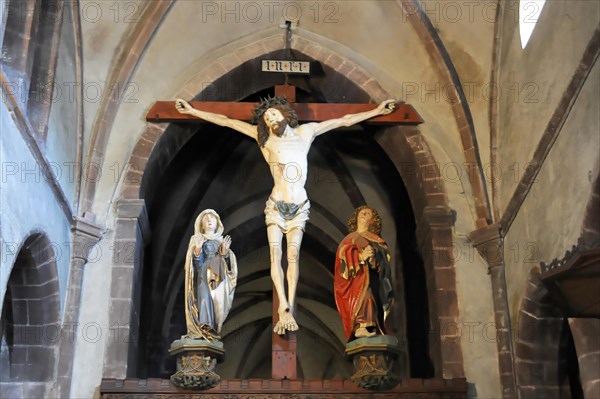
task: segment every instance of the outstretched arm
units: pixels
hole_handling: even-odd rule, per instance
[[[346,115],[340,118],[325,121],[315,124],[314,129],[314,137],[319,135],[340,127],[348,127],[376,116],[389,114],[395,110],[395,99],[389,99],[380,103],[378,107],[373,109],[373,110],[360,113]]]
[[[239,132],[251,137],[256,140],[257,138],[257,128],[253,125],[239,120],[228,118],[227,116],[200,110],[194,108],[187,102],[177,98],[175,108],[181,113],[191,115],[211,123],[221,126],[228,127]]]

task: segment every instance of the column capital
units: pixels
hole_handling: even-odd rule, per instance
[[[89,218],[83,217],[75,216],[72,223],[71,228],[72,233],[77,236],[82,235],[86,235],[93,239],[100,239],[104,233],[104,229],[99,225]]]
[[[84,262],[87,262],[87,258],[90,250],[102,237],[104,233],[104,228],[96,224],[89,218],[76,216],[73,221],[71,227],[72,236],[73,244],[72,242],[73,259],[78,259]]]
[[[448,230],[450,233],[454,224],[455,218],[455,214],[453,210],[446,206],[426,206],[417,221],[417,225],[415,233],[415,236],[419,245],[422,249],[426,247],[427,243],[431,241],[430,233],[431,234],[433,230]],[[448,239],[448,244],[452,241],[450,236]]]
[[[501,231],[500,225],[496,223],[474,230],[469,234],[469,238],[481,256],[485,259],[488,264],[488,268],[491,269],[495,267],[504,267],[503,239]]]
[[[135,199],[119,198],[114,205],[114,210],[115,214],[118,219],[137,219],[138,224],[144,241],[149,242],[151,235],[151,231],[146,207],[144,199]]]
[[[475,247],[479,247],[488,243],[502,239],[501,228],[498,223],[494,223],[474,230],[469,234],[469,238],[472,242]]]
[[[454,223],[454,211],[450,207],[444,206],[426,206],[423,210],[421,217],[421,222],[431,227],[451,227]]]

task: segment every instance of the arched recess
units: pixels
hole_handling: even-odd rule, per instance
[[[57,345],[60,339],[60,306],[58,277],[54,251],[50,242],[44,234],[36,233],[28,237],[22,245],[11,271],[3,303],[0,327],[0,397],[47,397],[55,380],[57,359]]]
[[[598,339],[600,335],[600,319],[596,318],[571,318],[568,320],[577,354],[577,358],[579,365],[580,377],[583,393],[586,398],[600,397],[600,381],[597,373],[600,362],[600,343]],[[600,173],[597,173],[590,198],[587,204],[581,231],[581,237],[578,244],[579,250],[600,248]]]
[[[395,218],[412,226],[412,239],[403,236],[405,247],[399,253],[413,252],[413,256],[399,261],[398,281],[404,273],[428,288],[412,293],[430,306],[419,315],[402,314],[401,321],[409,325],[408,331],[419,331],[412,340],[419,343],[415,350],[431,360],[433,366],[412,361],[415,354],[411,354],[411,370],[420,369],[417,376],[434,376],[456,378],[464,376],[460,343],[457,336],[449,334],[447,325],[459,322],[452,245],[452,218],[440,173],[426,141],[416,127],[397,127],[385,129],[364,128],[373,132],[358,139],[369,137],[372,145],[364,146],[398,176],[399,186],[406,186],[406,206],[396,212]],[[131,154],[128,170],[123,177],[117,205],[137,204],[137,214],[145,215],[146,206],[155,201],[154,193],[177,188],[159,185],[152,177],[172,166],[174,156],[191,142],[197,150],[197,156],[212,159],[199,166],[192,166],[197,176],[209,176],[221,173],[228,159],[243,159],[251,153],[258,153],[251,143],[213,126],[202,126],[203,134],[195,136],[193,128],[180,128],[177,134],[172,133],[171,126],[148,124]],[[185,98],[232,101],[243,99],[254,101],[275,83],[242,78],[253,72],[247,69],[254,60],[277,54],[264,51],[273,40],[269,39],[246,47],[238,54],[243,54],[247,61],[241,61],[238,55],[229,54],[209,65],[182,89],[179,95]],[[379,101],[388,97],[377,81],[359,66],[320,44],[295,36],[292,46],[296,55],[318,61],[329,74],[338,76],[339,81],[351,95],[347,102]],[[272,184],[266,168],[263,161],[257,161],[249,168],[240,167],[236,175],[230,177],[237,183],[251,184],[259,189],[225,211],[226,230],[233,227],[241,237],[260,240],[264,229],[262,211]],[[331,156],[332,139],[324,135],[321,146],[314,146],[309,157],[309,167],[315,169],[315,161],[327,164],[333,180],[343,185],[347,201],[354,206],[364,203],[365,198],[344,178],[343,163]],[[330,205],[322,204],[317,214],[319,201],[315,198],[311,220],[321,219],[331,239],[321,240],[314,234],[315,242],[326,243],[325,247],[314,251],[329,252],[330,261],[322,263],[323,273],[331,272],[333,252],[337,242],[333,237],[344,237],[343,226],[348,215],[332,217],[326,210]],[[319,84],[326,80],[324,74],[307,81],[301,79],[291,82],[300,89],[298,101],[332,101],[322,87],[340,87]],[[171,220],[180,234],[169,247],[170,259],[176,258],[185,239],[181,232],[189,233],[189,219],[184,222]],[[136,229],[120,221],[117,214],[116,236],[131,242],[136,242]],[[126,281],[132,292],[139,292],[142,282],[152,278],[144,266],[144,277],[136,281],[130,272]],[[266,255],[258,243],[243,249],[245,257],[257,251],[256,259],[264,264]],[[165,346],[170,342],[157,343],[147,337],[140,340],[139,352],[146,350],[148,345]],[[163,306],[183,301],[161,290]],[[350,138],[346,146],[357,148],[358,131],[346,133]],[[242,224],[239,219],[241,212],[252,212],[257,217]],[[194,187],[203,190],[207,196],[210,184],[199,179]],[[165,276],[168,285],[178,286],[177,275]],[[247,82],[228,91],[225,82]],[[308,249],[311,235],[309,224],[303,250]],[[136,252],[140,251],[150,241],[137,241]],[[140,311],[134,304],[132,318],[139,321]],[[159,325],[162,333],[173,334],[168,325]],[[270,280],[263,275],[261,283],[270,291]],[[141,270],[142,254],[134,261]],[[335,138],[335,152],[342,140]],[[393,184],[389,184],[388,191],[398,190]],[[133,376],[130,370],[136,367],[130,363],[127,374]],[[167,143],[156,152],[158,142]],[[312,203],[314,191],[307,187]],[[261,323],[259,319],[247,321],[255,325]],[[220,151],[202,151],[207,148],[219,148]],[[339,336],[341,332],[330,328],[330,332]],[[397,287],[403,293],[411,290],[407,288]],[[406,233],[397,232],[398,240]],[[262,292],[254,292],[257,297],[262,298]],[[206,81],[215,82],[207,88]],[[245,296],[252,298],[252,291]],[[193,208],[199,204],[187,204]],[[109,348],[107,353],[116,353]],[[237,73],[238,79],[231,78]]]
[[[525,294],[522,300],[518,316],[515,357],[516,361],[515,368],[519,392],[522,398],[548,397],[595,398],[600,394],[600,382],[597,377],[597,366],[600,360],[600,344],[597,339],[600,328],[600,320],[592,317],[582,318],[571,318],[563,312],[555,292],[550,292],[540,277],[541,270],[537,266],[530,273]],[[600,172],[595,178],[585,212],[580,235],[575,252],[600,248],[600,227],[599,223],[600,205]],[[594,304],[595,298],[589,298],[590,304]]]
[[[519,396],[523,398],[556,397],[567,397],[580,398],[581,388],[573,340],[568,323],[558,304],[553,301],[548,291],[540,279],[540,270],[536,267],[530,273],[525,294],[522,300],[517,320],[515,358],[515,371]]]

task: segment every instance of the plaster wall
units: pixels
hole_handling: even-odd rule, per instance
[[[140,21],[147,3],[142,0],[125,0],[113,2],[82,0],[79,5],[81,22],[83,75],[84,121],[84,149],[88,149],[91,130],[103,97],[110,96],[114,92],[108,83],[111,67],[125,42],[128,32]],[[132,89],[136,86],[132,83]]]
[[[64,307],[71,252],[70,233],[71,220],[66,220],[64,213],[37,162],[18,130],[11,115],[3,102],[0,106],[0,157],[1,162],[0,219],[1,262],[0,275],[0,298],[4,298],[8,281],[14,262],[25,239],[35,232],[43,232],[52,244],[54,250],[59,282],[61,311]]]
[[[75,41],[72,20],[70,16],[70,8],[65,8],[64,12],[69,14],[64,16],[58,53],[53,94],[49,99],[52,103],[45,147],[45,152],[54,174],[66,197],[71,209],[76,209],[76,188],[79,183],[77,172],[80,168],[78,161],[78,125],[79,115],[77,102],[80,82],[77,82],[75,59]]]
[[[498,144],[498,166],[502,172],[500,187],[500,207],[501,213],[506,207],[533,156],[534,151],[562,95],[573,75],[600,19],[600,2],[583,1],[547,1],[541,13],[539,20],[525,49],[521,49],[518,21],[514,16],[518,6],[515,1],[506,3],[505,7],[500,69],[500,84],[506,94],[500,98]]]
[[[591,195],[593,182],[600,170],[600,159],[598,150],[600,146],[600,119],[598,112],[600,105],[600,66],[596,62],[568,118],[544,164],[533,186],[505,238],[504,249],[509,303],[514,332],[521,299],[525,292],[529,271],[541,261],[548,262],[555,258],[562,258],[567,250],[576,244],[582,228],[585,209]]]
[[[491,192],[491,170],[488,166],[490,162],[490,138],[489,108],[491,102],[497,101],[491,89],[490,80],[492,65],[492,50],[495,25],[495,14],[498,7],[496,0],[488,0],[473,2],[467,1],[426,0],[421,2],[423,9],[439,35],[461,82],[465,96],[473,118],[474,126],[488,191]],[[448,96],[449,87],[439,84],[440,95],[438,101],[449,105],[453,105]],[[416,106],[420,103],[419,96],[410,96],[406,100]],[[461,163],[462,169],[466,170]]]

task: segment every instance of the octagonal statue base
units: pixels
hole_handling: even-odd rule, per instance
[[[203,390],[213,388],[220,383],[220,376],[214,372],[216,364],[224,360],[225,351],[223,347],[223,343],[219,341],[214,341],[210,342],[205,340],[187,338],[183,338],[173,342],[169,350],[170,354],[176,356],[177,372],[170,377],[171,382],[176,386],[187,389],[192,389]]]
[[[350,379],[358,386],[365,389],[374,390],[384,390],[391,389],[399,383],[400,379],[398,372],[399,365],[397,359],[400,352],[397,338],[386,335],[366,338],[360,338],[352,341],[347,344],[345,349],[346,357],[352,360],[354,373]]]

